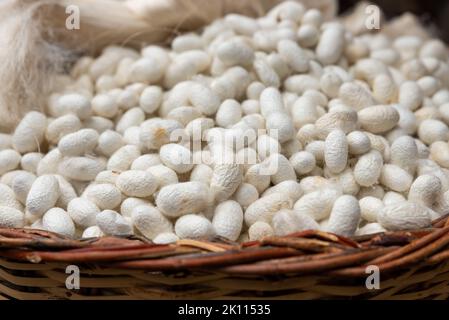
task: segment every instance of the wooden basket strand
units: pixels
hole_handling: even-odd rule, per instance
[[[72,240],[49,232],[27,229],[0,229],[0,299],[217,299],[328,299],[332,298],[371,299],[449,299],[449,220],[446,216],[434,222],[431,229],[389,232],[350,239],[323,232],[310,230],[283,237],[271,237],[258,241],[241,244],[226,242],[219,239],[212,241],[182,240],[175,244],[157,245],[139,237],[123,238],[109,237],[81,240]],[[66,289],[67,265],[77,265],[80,270],[80,290]],[[369,273],[366,267],[374,265],[380,269],[380,289],[369,290],[365,283]]]

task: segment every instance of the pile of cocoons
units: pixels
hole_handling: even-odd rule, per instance
[[[389,37],[382,32],[353,35],[338,21],[325,21],[317,9],[306,10],[299,2],[282,2],[260,19],[230,14],[206,27],[199,33],[177,35],[169,48],[151,45],[138,50],[110,45],[97,57],[84,56],[77,61],[69,75],[59,76],[60,89],[50,95],[46,111],[32,111],[26,114],[13,132],[0,134],[0,227],[43,229],[73,238],[139,235],[161,244],[175,242],[179,239],[223,239],[240,242],[316,229],[349,237],[388,231],[428,228],[432,221],[449,212],[449,69],[447,49],[441,41],[411,36]],[[227,143],[243,136],[249,137],[242,143]],[[202,147],[198,150],[192,150],[193,141]],[[234,161],[223,161],[224,154]]]

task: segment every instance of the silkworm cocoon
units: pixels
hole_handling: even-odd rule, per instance
[[[184,126],[188,124],[189,122],[202,116],[201,112],[196,109],[197,108],[184,106],[185,107],[179,107],[172,110],[168,113],[167,118],[168,119],[172,119],[177,121],[183,125]]]
[[[326,94],[329,98],[337,98],[339,93],[340,88],[343,83],[343,81],[339,75],[335,72],[326,72],[321,76],[320,81],[320,88],[322,92]]]
[[[0,205],[0,227],[5,228],[20,228],[24,227],[26,222],[24,214],[20,211],[14,208]]]
[[[331,212],[332,207],[336,199],[341,195],[340,191],[333,189],[326,188],[320,190],[308,193],[301,197],[294,205],[294,209],[296,213],[308,215],[317,221],[322,220],[328,217]]]
[[[378,221],[385,229],[393,231],[398,230],[409,230],[420,229],[430,227],[431,221],[430,210],[424,206],[419,204],[406,201],[385,206],[384,209],[379,212],[378,217]]]
[[[58,208],[52,208],[45,213],[42,218],[42,224],[45,229],[52,232],[63,235],[72,239],[75,235],[75,226],[72,220],[65,210]]]
[[[190,88],[190,100],[193,106],[199,110],[203,114],[208,115],[212,115],[216,113],[220,105],[220,99],[210,88],[198,83],[194,83]]]
[[[344,236],[353,236],[359,224],[361,212],[358,200],[354,197],[349,195],[341,195],[335,202],[332,208],[326,230],[333,233]]]
[[[325,143],[326,142],[317,140],[312,142],[307,145],[305,151],[311,153],[314,157],[316,161],[316,163],[320,165],[322,164],[324,160]]]
[[[299,27],[297,34],[297,38],[298,42],[301,46],[302,47],[310,48],[316,45],[318,41],[319,37],[319,33],[318,29],[314,26],[310,24],[304,24]]]
[[[266,190],[262,195],[262,197],[268,196],[268,195],[276,193],[282,193],[288,195],[294,204],[303,194],[303,192],[299,183],[293,180],[288,180],[280,183]]]
[[[262,161],[266,159],[271,155],[277,153],[281,152],[281,147],[278,141],[272,137],[271,137],[267,135],[262,135],[258,137],[257,142],[257,150],[258,156]]]
[[[288,39],[280,40],[277,45],[277,49],[282,58],[286,61],[289,67],[294,71],[300,73],[307,72],[309,67],[309,61],[308,57],[302,49],[298,46],[296,42]]]
[[[383,209],[384,205],[384,203],[381,199],[370,196],[366,196],[368,197],[364,197],[359,200],[359,204],[361,213],[361,217],[368,222],[376,222],[378,213]]]
[[[158,210],[155,207],[146,205],[140,205],[132,210],[132,214],[131,215],[133,224],[137,230],[143,234],[146,238],[153,239],[160,233],[173,232],[173,226],[171,222]]]
[[[92,113],[90,100],[83,95],[75,93],[70,94],[66,94],[59,97],[56,102],[55,108],[58,115],[75,114],[79,119],[84,120],[91,116]]]
[[[399,105],[393,105],[394,108],[398,111],[400,118],[398,123],[398,127],[402,129],[406,133],[410,135],[414,135],[416,133],[418,126],[417,119],[414,113],[409,109],[398,104]]]
[[[26,204],[26,199],[31,187],[37,177],[33,174],[25,171],[18,174],[14,177],[12,181],[11,188],[14,192],[16,199],[20,201],[22,204]]]
[[[359,158],[354,168],[354,175],[355,179],[360,186],[364,186],[368,187],[373,185],[377,183],[382,171],[383,163],[383,159],[381,154],[376,150],[371,150],[370,152],[363,155]]]
[[[291,180],[296,180],[296,175],[294,169],[288,159],[284,155],[276,153],[272,155],[266,160],[268,165],[270,169],[273,169],[273,172],[271,176],[271,182],[276,185],[284,181]]]
[[[398,94],[398,89],[391,76],[387,74],[380,74],[374,79],[373,86],[373,97],[381,103],[387,104],[396,101]]]
[[[106,171],[101,171],[95,178],[95,183],[101,184],[104,183],[115,184],[115,183],[117,179],[120,174],[120,172],[113,171],[111,170],[104,170]]]
[[[209,166],[205,164],[201,164],[196,165],[191,172],[190,177],[190,181],[193,181],[202,182],[209,185],[213,175],[213,169]]]
[[[16,128],[12,137],[12,145],[17,151],[21,153],[32,152],[38,150],[40,146],[44,140],[45,132],[47,125],[47,119],[45,115],[39,112],[33,111],[26,114],[25,116],[20,122]]]
[[[82,128],[82,124],[78,117],[72,114],[67,114],[55,119],[49,123],[45,133],[45,137],[47,141],[54,144],[58,143],[61,138],[66,135],[70,133],[76,132]]]
[[[125,130],[131,127],[135,126],[139,126],[145,119],[145,115],[141,108],[137,107],[130,109],[124,113],[118,122],[116,126],[116,131],[122,134],[126,131]]]
[[[90,129],[81,129],[81,130],[68,134],[59,140],[58,147],[62,155],[67,156],[77,156],[89,153],[95,148],[98,142],[99,136],[96,130]]]
[[[439,89],[432,97],[432,101],[433,101],[435,105],[440,106],[445,103],[449,102],[449,90],[445,89]]]
[[[430,154],[430,150],[421,140],[417,139],[415,139],[415,143],[417,147],[418,153],[418,158],[421,159],[426,159],[428,158]]]
[[[325,143],[324,158],[326,166],[332,173],[337,174],[343,171],[346,167],[348,159],[348,144],[345,133],[340,130],[333,130],[327,137]]]
[[[200,72],[204,71],[210,64],[210,58],[209,54],[201,50],[189,50],[177,55],[170,65],[168,67],[165,74],[165,77],[163,81],[164,87],[169,88],[173,87],[180,82],[188,80]]]
[[[418,177],[412,184],[409,191],[408,196],[408,201],[421,204],[427,207],[432,208],[439,198],[442,193],[442,186],[441,182],[439,178],[435,176],[430,174],[426,174]]]
[[[344,29],[342,26],[336,23],[333,23],[326,27],[322,33],[316,48],[316,55],[318,60],[323,64],[335,64],[340,58],[343,52],[345,44]]]
[[[236,164],[216,164],[214,167],[213,174],[211,180],[210,189],[214,197],[218,201],[223,201],[229,198],[234,193],[241,183],[243,179],[243,169],[242,165]]]
[[[380,49],[372,51],[370,55],[370,58],[378,60],[382,62],[387,65],[394,66],[399,61],[400,57],[399,53],[395,50],[391,48],[383,48],[385,49]]]
[[[237,123],[241,119],[242,115],[242,110],[240,105],[236,100],[228,99],[223,102],[218,109],[216,116],[216,124],[222,127],[227,128]]]
[[[242,102],[241,107],[243,115],[256,114],[260,113],[260,105],[258,100],[249,99]]]
[[[349,106],[358,111],[363,109],[374,105],[375,101],[370,92],[359,84],[352,82],[348,82],[341,85],[339,91],[339,97],[345,105]]]
[[[126,111],[131,109],[137,106],[138,104],[138,94],[131,90],[127,90],[125,87],[125,89],[118,91],[116,96],[115,97],[115,98],[120,109]],[[131,113],[129,119],[132,120]]]
[[[307,230],[319,230],[320,228],[318,223],[309,216],[300,214],[296,214],[296,212],[292,210],[286,209],[282,209],[276,213],[273,217],[272,222],[275,236],[283,236],[297,232]]]
[[[146,88],[145,88],[141,94],[139,100],[139,104],[145,113],[150,114],[151,114],[158,110],[162,103],[163,97],[163,93],[161,88],[157,86],[150,86]]]
[[[122,200],[122,195],[119,189],[115,186],[111,184],[95,184],[91,185],[84,191],[83,196],[95,204],[99,209],[104,210],[109,209],[113,209],[119,206]]]
[[[179,131],[182,127],[181,123],[175,120],[167,119],[154,118],[146,121],[141,125],[140,140],[147,148],[152,149],[158,149],[165,144],[170,143],[172,136],[172,132]]]
[[[83,121],[83,126],[87,129],[93,129],[99,133],[100,134],[107,130],[112,130],[114,126],[114,123],[109,119],[103,117],[97,116],[93,116],[93,117],[86,119],[88,120]]]
[[[420,87],[422,91],[425,96],[431,96],[440,88],[440,84],[438,80],[434,77],[430,76],[426,76],[421,78],[417,81],[418,86]]]
[[[369,223],[365,225],[357,230],[356,231],[355,235],[358,236],[360,236],[372,234],[381,233],[387,231],[378,223]]]
[[[138,198],[129,197],[124,200],[123,201],[120,206],[120,212],[122,216],[127,217],[131,217],[132,213],[132,211],[136,208],[140,206],[152,206],[152,205],[149,201],[144,199]]]
[[[153,176],[150,172],[139,170],[130,170],[121,173],[116,181],[116,185],[121,192],[127,196],[134,197],[142,197],[142,198],[150,196],[155,192],[158,186],[158,182],[157,178]]]
[[[98,238],[104,236],[104,234],[98,226],[93,226],[86,228],[83,232],[81,238],[83,239],[94,238]]]
[[[334,180],[338,183],[344,195],[345,194],[353,195],[357,195],[360,190],[360,187],[356,181],[354,175],[352,168],[348,167],[347,169],[332,178]]]
[[[357,128],[358,113],[352,110],[353,111],[340,111],[330,112],[325,114],[318,119],[315,124],[316,130],[316,136],[321,139],[325,139],[330,132],[336,129],[340,129],[346,134],[356,130]]]
[[[265,172],[264,171],[264,167],[260,164],[257,164],[250,166],[247,170],[245,174],[244,181],[254,186],[258,191],[260,193],[267,189],[270,184],[271,178],[269,174]]]
[[[0,133],[0,150],[8,149],[12,148],[12,136],[8,134],[2,133]]]
[[[75,224],[81,227],[86,228],[96,225],[96,214],[100,212],[100,210],[94,203],[89,200],[85,198],[75,198],[69,202],[67,208],[67,212]]]
[[[256,58],[253,63],[253,67],[256,74],[259,80],[267,87],[272,87],[276,88],[280,87],[281,81],[278,75],[275,70],[271,67],[265,59],[260,58]]]
[[[1,175],[9,171],[16,169],[19,165],[21,161],[21,156],[17,151],[10,149],[6,149],[4,150],[0,150],[0,175]]]
[[[280,193],[274,193],[258,199],[254,202],[246,209],[244,217],[246,225],[250,226],[259,221],[270,223],[272,218],[275,213],[281,209],[290,209],[292,206],[292,201],[288,195]]]
[[[69,202],[75,198],[77,197],[76,191],[75,190],[71,184],[64,177],[60,175],[55,175],[58,181],[60,193],[56,206],[61,208],[66,209]]]
[[[16,198],[14,191],[7,185],[2,183],[0,183],[0,206],[9,207],[22,211],[24,209],[23,208],[21,204]]]
[[[132,164],[134,160],[141,156],[140,150],[137,146],[133,145],[125,145],[113,153],[109,159],[107,163],[107,169],[117,171],[125,171],[129,169]]]
[[[371,142],[368,136],[364,133],[360,131],[353,131],[347,135],[348,149],[349,153],[353,155],[360,155],[370,151],[371,147]]]
[[[175,144],[167,144],[162,146],[160,150],[160,158],[163,164],[172,169],[178,173],[185,173],[190,171],[193,167],[192,155],[189,149],[181,145]]]
[[[394,191],[401,192],[408,191],[413,181],[413,176],[403,169],[395,165],[389,164],[385,164],[382,169],[380,180],[381,184],[390,189]]]
[[[418,129],[418,136],[420,140],[429,145],[437,141],[447,141],[449,136],[449,129],[447,125],[441,121],[432,119],[428,119],[421,122]]]
[[[212,225],[216,235],[227,239],[233,241],[237,240],[241,232],[243,221],[243,211],[238,202],[232,200],[228,200],[219,204],[215,209],[214,218],[213,216]]]
[[[158,193],[156,200],[156,205],[166,217],[178,217],[190,213],[198,213],[205,209],[209,202],[209,188],[205,183],[193,181],[164,186]]]
[[[228,67],[236,66],[238,65],[243,66],[247,66],[251,65],[254,59],[254,53],[252,48],[246,42],[239,38],[234,38],[224,42],[219,45],[217,49],[216,56]]]
[[[156,178],[158,186],[160,188],[167,185],[179,183],[178,177],[175,171],[161,164],[159,165],[152,166],[146,170],[150,173]]]
[[[266,127],[270,136],[274,136],[281,143],[288,141],[294,137],[295,133],[295,128],[291,119],[290,116],[285,113],[281,112],[274,112],[269,115],[266,119]]]
[[[92,99],[91,103],[93,112],[97,115],[103,117],[108,118],[112,118],[117,115],[118,111],[119,111],[119,107],[116,101],[115,101],[113,97],[107,94],[98,94]]]
[[[215,232],[211,222],[207,219],[199,215],[192,214],[188,214],[181,217],[176,221],[175,226],[175,232],[177,236],[181,239],[210,239],[215,236]]]
[[[447,142],[439,141],[435,141],[430,147],[430,153],[432,160],[433,160],[441,166],[445,168],[449,168],[449,145]]]
[[[303,96],[295,101],[291,109],[291,113],[293,120],[293,122],[296,128],[301,128],[307,124],[311,124],[315,123],[320,116],[317,109],[316,105],[310,97],[305,97]]]
[[[82,157],[67,157],[62,160],[58,165],[58,173],[66,178],[78,181],[89,181],[94,180],[98,173],[105,169],[106,165],[104,160],[100,158]]]
[[[371,148],[381,153],[383,158],[385,162],[389,161],[390,155],[390,149],[388,141],[382,136],[380,135],[373,134],[369,132],[364,132],[369,138],[371,142]]]
[[[439,113],[439,109],[432,105],[424,105],[427,102],[423,102],[423,105],[421,108],[414,112],[416,118],[417,123],[418,127],[423,121],[431,119],[432,120],[440,120],[441,118],[440,114]],[[428,101],[430,100],[425,100]]]
[[[133,232],[131,223],[122,216],[116,212],[111,210],[104,210],[96,215],[96,222],[98,226],[104,234],[112,236],[127,236],[132,234]]]
[[[32,215],[41,216],[55,205],[60,195],[60,190],[58,181],[56,177],[52,175],[44,175],[37,178],[32,185],[28,193],[26,200],[26,208]]]
[[[293,75],[287,78],[284,82],[284,87],[287,92],[295,93],[299,95],[303,94],[306,90],[319,90],[320,86],[319,78],[312,75],[306,74],[300,74],[298,75]],[[310,63],[312,64],[312,60]]]
[[[407,81],[402,83],[399,90],[399,104],[404,107],[413,111],[419,108],[423,101],[424,96],[421,89],[417,83],[413,81]]]
[[[250,226],[248,232],[249,240],[252,241],[262,240],[264,238],[269,237],[274,235],[274,231],[270,224],[261,221],[257,221],[257,222]]]
[[[418,157],[418,149],[415,142],[415,139],[409,136],[404,136],[395,140],[391,146],[391,163],[396,165],[400,167],[408,172],[413,175],[416,169]]]
[[[418,59],[411,59],[407,61],[406,61],[402,64],[400,69],[405,78],[411,80],[417,80],[427,75],[427,71],[426,68],[422,62]]]
[[[371,85],[376,77],[380,74],[388,74],[389,70],[387,66],[381,61],[375,59],[371,59],[367,58],[368,59],[361,59],[356,62],[353,71],[354,77],[364,81]],[[381,48],[376,48],[379,49]]]
[[[307,151],[301,151],[291,156],[289,160],[291,164],[297,175],[304,175],[309,173],[314,169],[316,165],[316,161],[314,155],[311,153]]]
[[[304,146],[313,141],[316,140],[318,134],[316,133],[318,132],[315,125],[313,124],[306,124],[298,130],[296,137],[301,143]]]
[[[123,134],[123,138],[124,144],[130,145],[134,145],[138,147],[143,151],[144,147],[140,140],[140,134],[141,130],[139,126],[133,126],[126,129]]]
[[[386,192],[382,199],[384,204],[384,205],[388,205],[393,204],[400,202],[407,201],[407,200],[402,194],[392,191],[388,191],[390,192]]]
[[[224,26],[231,28],[238,34],[250,36],[259,29],[259,27],[256,20],[253,18],[238,14],[234,14],[230,13],[224,17]],[[203,37],[208,34],[206,30],[203,34]],[[210,25],[213,26],[214,24]]]
[[[323,189],[328,189],[326,188],[339,190],[339,188],[338,184],[334,181],[325,178],[321,176],[307,176],[309,177],[302,178],[300,181],[300,186],[303,191],[304,194],[306,194]]]
[[[259,198],[259,193],[256,188],[252,185],[248,183],[242,183],[238,188],[233,195],[233,199],[236,201],[245,209]]]
[[[152,241],[156,244],[167,244],[176,243],[179,239],[179,237],[175,234],[171,232],[164,232],[166,233],[161,233],[154,237]]]
[[[262,116],[266,118],[272,113],[285,111],[284,104],[282,96],[280,92],[277,88],[269,87],[261,91],[260,98],[260,107]]]
[[[372,133],[380,133],[385,132],[395,127],[399,121],[399,114],[396,109],[389,105],[377,105],[358,111],[358,119],[363,129],[364,129]]]

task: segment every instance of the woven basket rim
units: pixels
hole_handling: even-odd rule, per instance
[[[268,237],[261,240],[239,244],[217,239],[213,241],[193,240],[181,240],[174,244],[158,245],[140,237],[106,237],[77,240],[72,240],[57,234],[40,230],[0,228],[0,257],[10,260],[31,263],[85,263],[94,264],[104,268],[111,268],[160,272],[194,271],[211,269],[226,274],[255,275],[300,274],[326,274],[338,277],[357,277],[366,276],[366,265],[376,265],[382,273],[393,272],[419,264],[432,265],[449,262],[449,214],[435,221],[430,229],[387,232],[358,237],[348,238],[321,231],[308,230],[281,237]]]

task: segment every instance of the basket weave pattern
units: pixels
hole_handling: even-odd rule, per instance
[[[434,222],[432,229],[413,231],[391,232],[349,239],[318,231],[306,231],[283,237],[270,237],[261,241],[238,244],[217,240],[213,241],[183,240],[171,245],[154,245],[150,241],[136,237],[127,239],[110,237],[77,241],[64,238],[52,233],[27,229],[0,229],[0,299],[211,299],[327,299],[331,298],[408,299],[449,299],[449,220],[447,216]],[[81,276],[80,290],[68,290],[65,283],[68,276],[65,269],[69,265],[79,266]],[[368,265],[376,265],[380,271],[380,289],[368,290],[365,284]]]

